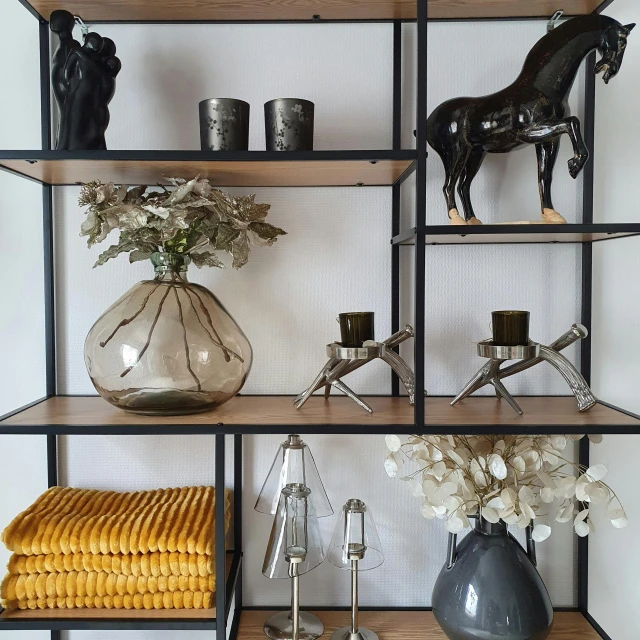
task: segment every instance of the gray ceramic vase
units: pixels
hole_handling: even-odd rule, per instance
[[[455,547],[455,536],[451,536],[449,556],[435,583],[432,601],[433,613],[449,640],[544,640],[550,633],[553,620],[553,608],[546,588],[535,566],[535,550],[533,541],[528,540],[529,555],[507,530],[507,525],[502,522],[493,524],[478,518],[474,529]]]
[[[270,101],[264,104],[265,116],[266,149],[270,151],[313,151],[314,125],[314,102],[297,98],[282,98]]]

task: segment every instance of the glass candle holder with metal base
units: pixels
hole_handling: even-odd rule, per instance
[[[282,490],[286,485],[294,483],[301,484],[310,490],[314,506],[316,517],[325,517],[333,514],[333,509],[328,498],[311,451],[305,442],[297,434],[292,434],[281,444],[253,509],[261,513],[272,515],[276,513]]]
[[[326,346],[326,352],[329,359],[311,385],[294,399],[294,406],[299,410],[317,390],[324,388],[325,398],[328,399],[332,387],[341,391],[369,413],[373,413],[373,409],[359,396],[343,382],[343,378],[350,373],[371,361],[381,359],[391,367],[407,390],[410,404],[414,404],[415,384],[414,374],[406,363],[393,349],[406,340],[414,336],[414,330],[410,325],[406,325],[404,329],[394,334],[383,342],[366,341],[361,347],[354,348],[346,347],[339,343],[332,343]]]
[[[299,577],[320,565],[324,559],[324,550],[309,488],[299,483],[292,483],[283,488],[272,528],[263,566],[263,575],[272,579],[291,579],[291,611],[278,613],[267,620],[264,626],[265,635],[274,640],[314,640],[323,634],[324,628],[320,620],[311,614],[300,612],[299,591]]]
[[[336,630],[332,635],[332,640],[379,640],[376,633],[359,625],[358,604],[358,572],[376,568],[384,562],[384,558],[379,539],[372,516],[365,503],[358,499],[351,499],[343,506],[342,515],[336,525],[329,548],[328,559],[336,567],[351,571],[352,583],[352,601],[351,624]]]
[[[453,406],[487,384],[492,384],[498,398],[504,398],[517,413],[522,415],[523,411],[505,387],[501,380],[545,361],[555,368],[564,378],[576,398],[580,412],[587,411],[597,404],[597,400],[580,372],[564,357],[559,352],[580,339],[587,337],[588,331],[583,325],[574,324],[571,329],[548,347],[531,341],[526,345],[509,346],[497,345],[488,339],[477,344],[478,355],[490,360],[473,377],[451,403]],[[503,363],[508,360],[519,360],[519,362],[503,367]]]

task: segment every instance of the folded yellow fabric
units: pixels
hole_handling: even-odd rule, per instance
[[[208,576],[214,574],[214,556],[174,552],[155,552],[146,554],[85,554],[79,553],[67,555],[57,554],[26,556],[15,554],[11,556],[7,567],[10,574],[15,575],[41,574],[77,571],[88,571],[112,573],[127,576]]]
[[[190,591],[177,591],[173,592],[160,592],[130,595],[76,596],[42,598],[23,600],[2,600],[0,604],[6,609],[47,609],[62,608],[70,609],[74,608],[119,609],[200,609],[211,608],[213,604],[213,596],[212,592]]]
[[[122,493],[118,492],[52,487],[36,500],[34,504],[15,518],[2,533],[1,539],[9,550],[21,555],[62,554],[133,554],[155,552],[174,552],[212,555],[214,551],[214,519],[215,489],[211,487],[191,487]],[[226,492],[225,512],[228,508],[228,492]]]
[[[215,592],[215,576],[202,577],[196,576],[128,576],[102,572],[71,571],[73,572],[34,574],[16,576],[9,574],[3,580],[0,592],[1,598],[8,601],[19,601],[49,598],[83,597],[128,595],[163,592],[190,591]]]

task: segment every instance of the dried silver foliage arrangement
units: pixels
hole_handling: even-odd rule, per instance
[[[225,267],[215,252],[225,252],[231,255],[233,267],[238,269],[248,262],[251,244],[271,246],[286,231],[264,222],[271,205],[255,203],[255,196],[233,196],[210,186],[208,180],[197,177],[189,181],[179,178],[167,178],[175,190],[160,186],[161,191],[143,186],[130,188],[126,185],[117,187],[112,183],[104,184],[97,180],[82,186],[79,201],[80,206],[87,207],[87,217],[81,227],[81,236],[88,236],[88,246],[102,242],[114,228],[120,231],[119,241],[103,252],[94,266],[100,265],[122,253],[128,252],[130,262],[148,259],[156,251],[188,255],[196,266]]]
[[[399,479],[406,481],[412,494],[422,500],[421,514],[428,519],[436,518],[444,520],[446,529],[454,534],[470,526],[469,517],[480,515],[490,522],[504,521],[524,529],[533,524],[533,539],[539,542],[549,537],[553,520],[562,523],[572,521],[577,535],[583,537],[593,530],[590,509],[601,504],[613,526],[620,529],[627,525],[627,517],[617,495],[603,480],[608,470],[602,463],[585,468],[570,461],[563,454],[568,442],[584,437],[559,435],[465,436],[413,436],[405,443],[396,435],[388,435],[385,441],[390,452],[385,461],[385,469],[390,477],[396,477],[402,465],[412,466],[411,472]],[[597,444],[603,436],[590,434],[589,439]]]

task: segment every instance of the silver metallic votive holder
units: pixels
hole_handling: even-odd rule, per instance
[[[313,151],[314,117],[314,102],[297,98],[283,98],[270,101],[264,104],[265,119],[266,149],[270,151]]]
[[[218,151],[237,151],[248,150],[250,105],[242,100],[226,98],[214,98],[201,101],[199,105],[201,150]]]

